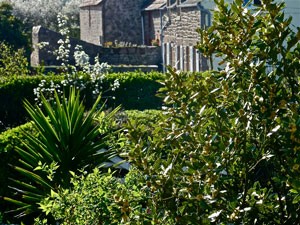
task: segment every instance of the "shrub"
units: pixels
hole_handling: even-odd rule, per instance
[[[12,76],[29,75],[29,67],[28,63],[27,58],[24,57],[24,49],[13,50],[11,46],[8,45],[3,42],[0,42],[0,77],[5,76]]]
[[[151,73],[132,72],[130,73],[115,73],[109,74],[107,78],[104,81],[103,90],[109,89],[111,82],[118,78],[121,86],[115,91],[106,92],[102,94],[103,100],[107,99],[107,107],[115,107],[121,104],[124,109],[136,109],[140,110],[149,109],[159,109],[161,106],[161,99],[155,96],[156,92],[162,85],[157,81],[163,79],[163,74],[155,72]],[[25,109],[24,111],[22,100],[26,99],[33,104],[35,97],[33,90],[35,88],[41,83],[41,80],[45,80],[45,84],[44,88],[51,88],[51,79],[54,84],[62,82],[63,76],[48,76],[31,76],[11,77],[0,80],[0,113],[1,123],[0,130],[22,124],[27,121]],[[93,87],[85,89],[87,90],[81,95],[84,96],[86,106],[90,107],[93,103],[94,98],[92,92]],[[111,99],[113,95],[115,99]]]
[[[203,54],[208,57],[216,52],[225,62],[224,70],[201,74],[180,73],[171,69],[167,75],[162,92],[165,93],[166,118],[153,133],[153,137],[145,136],[134,126],[129,133],[129,142],[133,145],[126,153],[133,166],[137,167],[148,180],[143,184],[143,189],[151,189],[151,216],[153,224],[297,224],[299,220],[299,165],[300,160],[299,149],[300,122],[299,111],[299,85],[300,52],[299,35],[292,32],[289,26],[291,19],[285,19],[283,11],[284,4],[266,0],[257,11],[247,10],[243,7],[243,1],[237,0],[230,5],[220,1],[216,1],[218,8],[214,13],[214,21],[212,27],[199,31],[201,40],[198,47]]]
[[[24,140],[24,131],[31,134],[32,136],[36,137],[37,133],[33,127],[32,123],[30,122],[15,128],[6,131],[0,134],[0,184],[1,182],[0,191],[0,196],[5,196],[9,193],[8,184],[8,177],[11,177],[13,175],[9,169],[9,164],[11,164],[18,160],[18,156],[15,153],[15,149],[25,147],[21,140]],[[8,211],[7,204],[0,198],[0,212]]]
[[[56,82],[60,82],[61,77],[34,76],[15,76],[13,77],[8,77],[0,81],[0,90],[1,106],[0,110],[1,126],[1,130],[18,125],[24,124],[27,119],[25,110],[23,106],[23,100],[26,99],[33,104],[35,96],[34,95],[33,89],[38,86],[38,85],[43,78],[50,83],[50,80],[54,80]]]
[[[62,189],[56,193],[52,192],[52,195],[42,201],[41,208],[46,213],[51,213],[57,221],[60,221],[60,224],[71,225],[80,225],[85,224],[89,225],[104,224],[110,225],[119,224],[141,224],[139,223],[134,223],[140,221],[143,224],[150,224],[147,213],[149,209],[145,208],[147,197],[146,199],[147,193],[140,190],[139,183],[135,181],[139,175],[136,171],[132,170],[123,181],[119,178],[114,177],[112,173],[103,174],[96,168],[92,173],[80,176],[73,177],[71,181],[72,185],[71,189]]]
[[[101,112],[102,108],[96,111],[100,100],[100,95],[90,111],[86,113],[82,102],[80,101],[79,92],[72,88],[68,96],[61,101],[56,93],[55,100],[49,103],[42,95],[42,101],[43,111],[41,108],[32,106],[29,102],[25,102],[25,107],[33,121],[34,126],[38,133],[37,138],[28,133],[23,134],[26,141],[23,142],[24,146],[15,149],[21,159],[11,164],[14,171],[21,175],[23,179],[16,179],[12,177],[10,186],[18,195],[3,198],[17,206],[12,211],[18,217],[22,217],[38,211],[37,204],[43,198],[49,194],[51,190],[55,190],[59,187],[68,187],[70,182],[71,173],[76,173],[81,169],[88,170],[103,163],[107,158],[108,153],[100,150],[104,147],[104,139],[108,136],[107,132],[110,125],[107,123],[117,110],[117,109],[105,115]],[[94,119],[98,119],[99,124],[94,123]]]
[[[148,126],[155,127],[161,118],[162,116],[162,111],[160,110],[156,110],[150,109],[152,110],[146,110],[142,111],[136,110],[128,110],[124,111],[124,113],[125,121],[129,121],[138,122],[139,124],[143,124]]]
[[[108,107],[114,107],[120,105],[126,110],[134,109],[138,110],[153,109],[160,109],[162,104],[162,100],[156,96],[158,90],[161,86],[159,81],[163,80],[164,76],[162,73],[156,72],[145,73],[140,71],[135,72],[115,73],[109,74],[107,80],[112,81],[118,79],[120,84],[119,89],[118,87],[115,91],[111,91],[107,93],[103,93],[103,97],[114,97],[107,102]],[[108,85],[104,85],[104,87],[109,87]]]

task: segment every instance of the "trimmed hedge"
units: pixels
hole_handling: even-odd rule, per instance
[[[115,107],[121,104],[123,109],[135,109],[139,110],[150,109],[159,109],[162,104],[162,100],[156,96],[156,93],[161,86],[158,80],[163,80],[164,74],[156,72],[146,73],[141,72],[112,73],[108,75],[103,84],[105,91],[116,78],[120,80],[120,87],[114,92],[109,91],[103,94],[104,99],[110,96],[114,96],[115,100],[110,98],[107,102],[107,107]],[[64,77],[60,76],[19,76],[10,78],[0,81],[0,131],[8,127],[13,127],[25,123],[27,119],[26,117],[26,113],[23,106],[23,100],[26,99],[33,103],[35,97],[32,90],[37,87],[41,80],[46,80],[47,83],[53,80],[54,83],[60,83]],[[93,101],[91,89],[87,89],[83,95],[88,107]]]

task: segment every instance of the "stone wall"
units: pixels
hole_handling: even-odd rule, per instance
[[[103,7],[104,17],[103,25],[104,33],[104,42],[113,42],[117,41],[122,42],[127,42],[133,44],[142,45],[142,31],[141,10],[147,0],[110,0],[104,2],[104,9]]]
[[[86,53],[93,59],[95,56],[99,56],[100,62],[106,62],[111,65],[115,65],[119,67],[121,64],[125,68],[131,66],[143,65],[143,67],[149,65],[154,66],[161,67],[162,62],[161,51],[161,47],[154,47],[150,46],[144,47],[135,47],[113,48],[106,48],[89,43],[80,40],[74,39],[70,40],[72,46],[70,56],[73,56],[74,50],[75,45],[81,45]],[[59,34],[39,26],[33,28],[32,38],[33,44],[34,49],[31,56],[31,66],[37,66],[42,64],[46,66],[59,66],[60,62],[56,60],[56,56],[52,54],[58,47],[57,40],[64,38]],[[47,42],[50,44],[44,48],[39,49],[37,44],[42,42]],[[70,63],[74,64],[74,60],[73,57],[70,57]]]
[[[198,5],[190,6],[186,6],[174,6],[167,9],[164,15],[168,22],[163,32],[164,39],[163,40],[164,57],[164,61],[166,65],[170,65],[178,69],[188,71],[204,71],[208,69],[207,61],[195,48],[195,46],[199,40],[199,35],[196,30],[200,27],[200,24],[204,23],[204,18],[197,6]]]
[[[96,45],[106,45],[107,42],[115,42],[130,43],[133,45],[142,45],[142,19],[141,10],[147,1],[148,0],[104,0],[102,1],[98,1],[98,3],[86,4],[81,5],[80,10],[80,16],[81,38],[83,40]]]
[[[164,42],[172,42],[178,45],[192,46],[196,44],[199,39],[199,35],[196,30],[200,25],[200,12],[196,6],[192,7],[177,7],[169,8],[166,15],[169,20],[169,24],[164,31]]]
[[[158,44],[160,44],[161,34],[161,15],[159,10],[155,10],[151,11],[148,11],[144,12],[144,31],[145,29],[144,37],[145,43],[146,45],[150,45],[154,44],[151,42],[154,40],[158,41]]]
[[[85,6],[80,8],[80,36],[81,40],[97,45],[101,45],[103,41],[103,28],[102,13],[103,15],[102,8],[103,4],[98,4],[100,5],[89,6]]]
[[[133,47],[111,48],[102,48],[102,50],[100,56],[101,61],[106,62],[113,65],[160,65],[162,61],[161,58],[161,51],[159,47],[149,46],[145,46],[147,47]]]

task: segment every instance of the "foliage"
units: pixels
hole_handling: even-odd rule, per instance
[[[140,111],[138,110],[126,110],[123,115],[125,118],[124,120],[127,122],[131,121],[134,122],[138,122],[139,124],[143,124],[149,127],[155,127],[162,116],[162,112],[161,110],[157,110],[151,109],[149,110]]]
[[[143,207],[145,206],[147,193],[140,191],[139,183],[135,181],[139,175],[136,171],[132,170],[123,181],[119,178],[114,177],[112,173],[103,174],[96,168],[92,173],[85,175],[73,177],[71,181],[73,186],[69,189],[62,189],[57,193],[52,192],[51,196],[43,200],[39,207],[46,213],[51,213],[60,224],[73,225],[77,224],[79,225],[86,224],[90,225],[97,224],[105,224],[109,225],[118,224],[136,224],[135,221],[140,221],[144,224],[150,224],[148,222],[147,209]]]
[[[104,96],[108,96],[112,95],[116,97],[108,102],[110,106],[114,106],[121,105],[127,110],[132,109],[142,110],[149,109],[161,109],[162,102],[160,98],[156,96],[158,90],[162,85],[158,82],[164,79],[164,74],[157,72],[152,72],[146,73],[139,71],[134,72],[116,73],[112,73],[108,74],[108,79],[118,79],[120,84],[119,88],[114,91],[114,93],[104,93]]]
[[[5,130],[6,128],[11,127],[22,124],[26,122],[28,118],[26,115],[26,112],[23,106],[23,100],[26,99],[33,104],[35,96],[34,97],[33,89],[38,86],[39,82],[44,79],[50,84],[50,80],[54,80],[55,84],[61,81],[61,77],[35,76],[14,76],[12,77],[4,77],[0,81],[0,103],[1,101],[0,113],[1,123],[0,121],[1,130]]]
[[[24,55],[24,49],[20,49],[16,50],[12,49],[12,47],[8,45],[3,42],[0,42],[0,77],[5,76],[12,76],[29,75],[28,63],[27,59]]]
[[[51,88],[44,88],[45,82],[42,80],[38,87],[34,89],[34,94],[35,92],[37,103],[40,99],[40,95],[43,94],[47,99],[52,99],[55,91],[59,94],[63,94],[64,89],[73,86],[82,91],[84,91],[88,86],[93,89],[92,93],[97,97],[102,89],[103,80],[107,74],[110,67],[107,63],[100,63],[98,57],[95,57],[94,61],[94,65],[91,65],[90,57],[86,54],[80,45],[75,46],[71,46],[70,37],[70,30],[67,25],[68,17],[59,13],[57,17],[58,23],[59,32],[63,37],[57,41],[58,47],[53,53],[56,57],[56,60],[61,63],[60,67],[61,73],[64,77],[61,84],[55,84],[51,81]],[[115,90],[119,85],[118,80],[115,80],[112,84],[112,90]],[[43,47],[49,43],[38,43]],[[74,50],[72,57],[71,55],[72,49]],[[74,65],[73,61],[75,61],[75,65]]]
[[[13,152],[17,145],[18,147],[23,146],[22,142],[20,141],[24,138],[24,134],[23,131],[25,131],[28,133],[32,133],[33,137],[34,136],[35,130],[33,129],[32,122],[28,122],[28,123],[22,125],[15,128],[10,129],[4,132],[0,133],[0,147],[1,151],[0,154],[4,153]]]
[[[97,109],[100,99],[100,95],[90,111],[86,113],[83,104],[80,100],[79,92],[74,89],[70,90],[69,96],[60,100],[58,94],[55,94],[55,101],[49,102],[42,96],[42,101],[43,109],[35,107],[25,100],[25,107],[34,123],[34,127],[38,132],[38,139],[29,133],[25,133],[25,138],[26,142],[22,142],[25,147],[18,147],[16,150],[20,157],[19,161],[12,164],[12,168],[25,179],[12,179],[11,187],[19,195],[3,198],[17,206],[13,211],[18,218],[38,211],[38,203],[52,191],[60,187],[69,187],[72,173],[77,173],[79,169],[89,170],[107,160],[108,154],[102,150],[104,141],[107,136],[107,128],[105,120],[111,118],[118,109],[115,110],[104,116],[101,109]],[[94,121],[99,116],[99,123],[95,124]]]
[[[152,136],[143,137],[143,132],[133,126],[128,134],[131,145],[126,151],[129,161],[149,179],[143,185],[143,189],[151,189],[151,218],[153,224],[297,224],[299,220],[299,164],[300,160],[299,149],[300,122],[299,111],[299,84],[300,52],[299,35],[292,32],[290,28],[291,19],[285,19],[283,11],[283,3],[276,3],[270,0],[264,0],[261,7],[253,11],[249,11],[243,7],[243,1],[237,0],[229,5],[222,0],[216,0],[217,8],[212,26],[206,30],[200,30],[200,39],[198,48],[206,57],[216,52],[225,62],[224,70],[201,74],[180,73],[170,69],[162,90],[165,94],[165,113],[167,117],[154,131]]]
[[[97,199],[93,193],[103,190],[104,183],[89,185],[91,181],[99,180],[103,181],[107,176],[98,179],[80,178],[82,182],[74,183],[75,189],[55,193],[41,204],[45,212],[49,212],[66,223],[76,220],[82,222],[83,209],[96,214],[89,214],[98,222],[105,218],[108,208],[110,215],[107,222],[119,224],[268,224],[298,224],[300,212],[299,202],[300,198],[299,172],[300,164],[299,148],[300,132],[299,101],[300,35],[293,33],[289,26],[292,20],[284,18],[283,4],[267,0],[262,0],[262,7],[249,11],[244,8],[242,0],[237,0],[229,5],[222,0],[216,0],[217,8],[212,26],[206,30],[199,30],[200,38],[198,49],[206,56],[216,53],[224,60],[224,69],[201,74],[180,72],[170,69],[164,82],[164,86],[161,90],[165,105],[163,114],[167,117],[148,135],[143,135],[148,132],[146,127],[130,124],[125,134],[129,137],[123,144],[122,150],[137,172],[130,178],[126,180],[130,185],[113,197]],[[98,205],[105,206],[107,199],[112,201],[107,203],[108,207],[99,207],[100,214],[95,213]],[[115,192],[118,188],[105,192],[106,197]],[[70,213],[73,208],[76,212],[76,219]],[[96,207],[89,208],[90,203],[96,203]],[[122,203],[116,208],[119,198]],[[76,187],[82,187],[88,184],[84,190]],[[106,185],[112,184],[107,180]],[[133,195],[132,190],[138,192]]]
[[[22,22],[14,16],[13,17],[12,11],[13,9],[11,5],[5,2],[0,2],[0,42],[5,42],[14,47],[14,49],[24,48],[28,47],[28,43],[29,41],[27,35],[26,35],[24,26]]]
[[[9,165],[10,164],[14,162],[18,159],[17,155],[15,153],[15,149],[18,147],[24,147],[24,146],[21,141],[24,137],[24,133],[22,132],[26,131],[27,133],[31,133],[32,136],[36,136],[37,134],[35,130],[34,130],[31,122],[25,124],[15,128],[6,131],[0,134],[0,184],[1,182],[0,191],[0,196],[4,196],[7,195],[8,191],[8,178],[13,174],[10,174]],[[5,210],[6,205],[2,198],[1,200],[0,198],[0,212],[4,212]]]
[[[120,87],[115,91],[102,93],[103,99],[106,99],[111,96],[115,97],[114,99],[110,98],[110,100],[106,102],[108,108],[120,105],[125,109],[136,109],[140,110],[149,109],[157,109],[161,108],[161,99],[155,96],[157,91],[161,86],[157,81],[163,79],[163,74],[157,72],[145,73],[138,71],[137,72],[117,73],[112,73],[107,75],[103,82],[103,90],[108,90],[114,80],[118,79],[120,83]],[[32,90],[40,84],[44,85],[40,88],[50,89],[54,86],[61,83],[63,79],[63,76],[56,76],[48,75],[46,76],[29,76],[11,77],[3,78],[3,81],[0,80],[0,119],[2,123],[0,127],[3,130],[8,127],[19,125],[26,122],[26,113],[22,105],[22,102],[25,98],[33,104],[36,97]],[[81,92],[81,96],[84,98],[85,104],[88,108],[93,104],[93,100],[92,87],[87,87],[84,92]],[[83,75],[82,83],[85,84],[85,79]]]
[[[58,14],[61,13],[69,17],[68,25],[71,30],[71,35],[75,37],[79,37],[79,8],[80,0],[54,0],[50,1],[40,0],[12,0],[13,6],[13,14],[19,19],[25,23],[29,27],[40,25],[56,31],[58,30],[57,21],[56,19]]]

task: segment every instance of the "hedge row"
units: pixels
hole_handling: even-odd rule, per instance
[[[123,109],[129,110],[130,109],[142,110],[147,109],[160,109],[162,102],[162,100],[156,96],[156,92],[162,85],[157,81],[163,79],[163,74],[156,72],[147,73],[139,72],[128,72],[126,73],[113,73],[108,75],[103,84],[104,90],[117,78],[120,82],[120,87],[114,92],[109,91],[103,94],[104,99],[108,96],[114,96],[116,99],[109,99],[106,103],[108,107],[115,107],[122,104]],[[0,81],[0,131],[8,127],[13,127],[25,123],[27,119],[26,117],[26,113],[23,107],[23,100],[26,99],[33,103],[35,97],[33,91],[33,89],[37,87],[41,80],[46,80],[47,83],[53,80],[54,83],[60,83],[64,77],[61,76],[20,76],[14,77]],[[89,105],[93,102],[92,98],[91,89],[87,89],[84,95],[85,100],[87,105]]]

